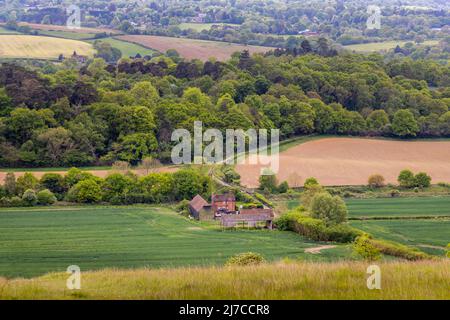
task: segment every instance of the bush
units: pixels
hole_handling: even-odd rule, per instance
[[[315,195],[311,203],[311,217],[323,220],[328,226],[330,225],[339,224],[347,221],[348,210],[344,201],[340,197],[336,196],[332,196],[328,193],[320,193]]]
[[[252,266],[261,264],[265,262],[265,260],[263,256],[257,253],[249,252],[248,253],[244,253],[238,254],[228,259],[226,263],[226,266]]]
[[[312,177],[305,179],[304,188],[306,188],[307,189],[314,186],[320,186],[320,185],[317,179],[313,177]]]
[[[413,261],[431,259],[432,257],[423,252],[417,250],[404,245],[392,242],[381,240],[370,239],[371,244],[376,248],[382,253],[388,255],[397,257],[402,258]]]
[[[398,180],[400,186],[406,188],[411,188],[415,186],[415,177],[413,173],[409,170],[404,170],[400,172],[400,173],[397,180]]]
[[[120,197],[129,193],[135,186],[133,179],[127,176],[118,173],[114,173],[106,177],[101,186],[102,192],[102,196],[104,201],[108,201],[110,202],[113,198],[116,199]]]
[[[327,227],[324,221],[305,216],[298,212],[292,211],[283,215],[275,221],[279,230],[292,231],[296,232],[309,239],[317,241],[333,241],[343,243],[353,242],[357,237],[363,234],[363,232],[357,229],[351,227],[345,224],[338,225],[330,227]]]
[[[81,203],[95,203],[100,201],[102,197],[101,189],[98,183],[93,179],[84,180],[79,182],[70,189],[67,196],[67,200],[69,201]]]
[[[10,200],[9,202],[11,207],[20,207],[25,205],[23,201],[20,197],[16,196],[13,196]]]
[[[64,184],[69,188],[70,188],[74,186],[79,182],[89,179],[93,179],[94,177],[91,173],[85,172],[77,168],[71,168],[66,174],[64,178]]]
[[[47,173],[42,176],[42,177],[40,181],[41,186],[49,190],[53,193],[57,195],[62,195],[67,192],[67,188],[65,184],[64,179],[60,174],[52,173]]]
[[[222,168],[222,172],[224,175],[224,181],[228,183],[234,183],[239,184],[241,176],[236,172],[232,166],[223,166]]]
[[[35,191],[31,189],[29,189],[25,191],[22,196],[22,201],[24,205],[29,206],[33,206],[37,204],[37,196]]]
[[[400,191],[396,189],[392,189],[390,192],[390,194],[392,198],[399,197],[400,195]]]
[[[416,187],[423,188],[425,188],[430,187],[432,178],[430,176],[423,172],[419,173],[414,177],[414,182]]]
[[[36,190],[38,187],[38,179],[35,177],[30,173],[25,173],[24,175],[19,177],[16,182],[17,194],[22,195],[27,190]]]
[[[254,195],[256,199],[263,203],[272,208],[274,207],[274,204],[261,194],[259,193],[255,193]]]
[[[179,202],[176,207],[176,211],[182,215],[186,217],[187,217],[190,215],[189,206],[189,200],[183,200]]]
[[[55,203],[56,203],[57,200],[55,196],[50,190],[46,189],[44,190],[42,190],[37,193],[37,198],[38,204],[43,205],[51,205]]]
[[[261,175],[259,178],[259,190],[269,193],[276,193],[278,192],[277,181],[276,176],[273,174],[269,175]]]
[[[375,175],[371,175],[368,179],[368,183],[369,187],[374,188],[380,188],[384,186],[385,179],[382,175],[378,174],[373,174]]]
[[[281,183],[278,187],[278,192],[282,194],[287,193],[289,189],[289,185],[287,181],[285,181]]]
[[[365,260],[371,261],[375,261],[381,259],[381,255],[380,250],[373,245],[370,241],[369,237],[367,235],[363,235],[358,237],[355,241],[353,245],[353,250],[355,254],[361,257]]]

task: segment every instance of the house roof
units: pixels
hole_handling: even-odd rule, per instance
[[[240,215],[262,215],[272,217],[274,216],[273,211],[272,209],[260,209],[254,208],[256,209],[242,209],[239,211]]]
[[[228,215],[222,215],[221,219],[223,223],[226,222],[253,222],[272,221],[274,216],[268,213],[254,213],[252,214],[240,214],[236,215],[232,214]]]
[[[209,206],[209,203],[199,195],[196,195],[189,203],[189,204],[192,210],[199,212],[200,210],[206,206]]]

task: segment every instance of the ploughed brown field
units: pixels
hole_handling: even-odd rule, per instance
[[[365,185],[370,175],[378,173],[384,176],[387,183],[396,183],[399,172],[404,169],[409,169],[415,172],[426,171],[433,179],[433,183],[444,182],[450,182],[450,141],[400,141],[354,138],[325,138],[304,143],[280,153],[280,164],[277,176],[279,181],[288,181],[291,186],[301,186],[308,177],[316,177],[322,185],[330,186],[347,185]],[[250,187],[258,187],[258,180],[261,170],[261,165],[239,164],[237,170],[241,176],[241,184]]]
[[[251,54],[256,53],[262,53],[275,49],[270,47],[256,46],[249,46],[216,41],[209,41],[193,39],[180,38],[156,36],[126,35],[114,37],[115,38],[144,46],[161,52],[165,52],[169,49],[174,49],[183,57],[187,59],[197,59],[205,61],[212,57],[216,58],[217,60],[222,61],[229,59],[234,52],[248,50]]]

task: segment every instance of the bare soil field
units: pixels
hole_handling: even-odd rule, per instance
[[[214,41],[209,41],[192,39],[168,37],[154,36],[127,35],[115,37],[115,38],[144,46],[145,47],[159,51],[164,52],[170,49],[175,49],[183,57],[187,59],[197,59],[205,61],[212,57],[216,58],[217,60],[222,61],[229,59],[232,54],[237,51],[249,50],[250,54],[257,53],[263,53],[275,49],[270,47],[256,46],[250,46]]]
[[[369,176],[378,173],[383,175],[388,183],[396,183],[399,172],[404,169],[409,169],[415,172],[425,171],[433,178],[433,183],[442,182],[450,182],[450,141],[396,141],[358,138],[325,138],[304,143],[291,148],[280,154],[280,168],[277,176],[279,181],[288,181],[291,186],[302,186],[306,178],[311,177],[317,178],[321,184],[327,186],[350,185],[365,185]],[[241,184],[250,187],[257,187],[262,165],[239,164],[235,167],[241,176]]]
[[[98,177],[103,178],[107,177],[110,173],[117,172],[119,171],[107,170],[86,170],[84,171],[89,172]],[[48,173],[54,173],[64,175],[67,171],[34,171],[30,171],[36,178],[40,179],[44,175]],[[161,167],[151,172],[175,172],[180,168],[174,167]],[[3,184],[6,175],[8,171],[7,169],[1,169],[5,171],[0,171],[0,185]],[[147,173],[151,173],[144,170],[139,169],[137,170],[130,170],[140,176],[146,175]],[[26,170],[19,172],[14,172],[16,178],[25,175]]]

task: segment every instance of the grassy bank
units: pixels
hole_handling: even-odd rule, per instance
[[[134,270],[110,270],[82,273],[80,291],[70,291],[66,289],[67,274],[52,274],[30,280],[19,279],[15,280],[0,279],[0,299],[229,299],[233,300],[248,299],[450,299],[450,262],[442,260],[410,263],[402,262],[394,262],[380,263],[381,273],[381,290],[369,290],[366,285],[368,276],[366,272],[369,263],[356,262],[336,263],[281,263],[250,267],[216,268],[218,267],[150,270],[146,269]]]

